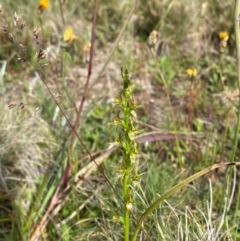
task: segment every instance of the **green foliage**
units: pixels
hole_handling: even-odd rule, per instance
[[[149,61],[149,65],[153,68],[160,68],[162,71],[163,76],[165,76],[166,82],[168,84],[172,83],[172,81],[176,74],[175,66],[174,60],[167,56],[163,56],[158,59],[158,66],[156,66],[156,63],[154,59],[150,59]],[[160,84],[162,82],[161,78],[159,75],[157,80]]]
[[[176,187],[177,183],[215,163],[222,163],[240,154],[238,149],[234,150],[233,142],[239,139],[235,128],[237,120],[237,81],[233,16],[234,5],[228,1],[212,0],[207,2],[187,0],[183,1],[149,1],[141,0],[123,35],[119,35],[133,4],[128,1],[99,1],[93,66],[89,90],[84,98],[86,99],[77,132],[94,156],[90,158],[80,142],[71,149],[71,129],[55,104],[56,99],[73,125],[83,93],[88,63],[94,2],[52,1],[50,7],[42,12],[38,13],[38,1],[5,0],[1,18],[6,24],[17,41],[25,46],[28,58],[36,67],[17,60],[23,51],[3,30],[0,34],[0,60],[7,60],[7,68],[1,74],[0,93],[4,95],[3,100],[5,106],[0,110],[0,159],[1,169],[0,214],[0,240],[28,240],[46,212],[58,187],[60,191],[53,209],[47,216],[46,229],[41,230],[42,240],[123,240],[122,225],[125,230],[125,240],[132,236],[135,228],[143,228],[142,239],[159,240],[186,240],[203,239],[216,240],[221,233],[209,232],[208,228],[222,233],[221,240],[239,239],[239,230],[233,227],[238,219],[239,191],[230,199],[230,185],[235,183],[230,172],[215,171],[207,176],[213,183],[212,187],[204,178],[199,181],[193,180]],[[175,138],[152,142],[146,141],[138,146],[134,139],[138,129],[174,134]],[[46,82],[57,98],[50,97],[40,79],[34,80],[37,75],[36,70],[42,63],[35,55],[40,47],[47,52],[46,61],[50,63],[43,71]],[[127,68],[122,73],[124,88],[117,100],[118,107],[114,107],[116,129],[112,129],[108,124],[112,118],[111,101],[120,90],[121,77],[118,66],[127,65],[138,91],[134,93]],[[107,158],[106,148],[116,137],[117,133],[120,152],[115,151]],[[63,40],[63,33],[67,27],[73,28],[76,39],[68,42]],[[14,11],[20,15],[19,23],[26,21],[26,27],[21,31],[14,26]],[[70,176],[66,178],[68,187],[58,186],[65,174],[70,163]],[[33,38],[34,26],[38,29],[41,43],[38,47]],[[157,31],[156,41],[149,46],[147,42],[153,30]],[[229,38],[223,48],[224,41],[219,36],[219,31],[227,31]],[[96,164],[87,169],[96,157],[104,163],[96,171]],[[196,75],[191,76],[185,71],[190,68],[198,70]],[[119,190],[123,190],[123,203],[117,194]],[[10,111],[6,106],[13,103],[17,105]],[[119,51],[113,54],[113,41]],[[25,105],[24,110],[19,105],[22,101]],[[101,68],[105,63],[109,63],[106,68]],[[120,41],[116,40],[117,36],[123,37]],[[229,182],[223,177],[229,175]],[[226,214],[225,206],[230,206]],[[145,221],[141,226],[142,217]],[[108,52],[111,58],[107,59]]]

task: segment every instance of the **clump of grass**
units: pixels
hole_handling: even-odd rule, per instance
[[[18,221],[26,219],[27,214],[33,197],[35,195],[38,184],[47,169],[53,166],[52,155],[48,154],[57,149],[56,141],[51,132],[51,127],[37,115],[26,114],[26,112],[20,108],[11,111],[5,105],[1,105],[0,118],[0,136],[1,146],[0,150],[1,162],[0,175],[1,181],[0,180],[1,189],[0,195],[1,203],[1,208],[6,210],[6,206],[9,211],[5,213],[7,222],[12,224]],[[0,228],[2,230],[7,226],[5,222],[0,222],[1,227]],[[9,201],[2,202],[5,198],[9,200]]]
[[[37,74],[46,89],[64,117],[70,127],[70,129],[73,133],[73,138],[70,145],[68,158],[58,172],[54,178],[49,165],[46,165],[39,182],[38,183],[38,187],[35,191],[32,201],[28,207],[27,215],[20,217],[20,216],[13,220],[11,226],[12,230],[9,235],[5,236],[9,239],[13,238],[18,240],[23,239],[23,240],[28,239],[33,240],[40,239],[44,234],[45,228],[50,220],[49,216],[56,207],[56,200],[60,199],[68,185],[70,177],[70,167],[71,153],[73,149],[75,136],[76,136],[87,152],[89,156],[92,156],[80,137],[77,132],[78,122],[73,126],[64,112],[57,99],[59,95],[52,92],[46,81],[46,77],[43,70],[49,64],[46,60],[46,53],[43,48],[41,38],[38,30],[35,28],[32,35],[33,39],[32,43],[37,49],[36,55],[34,61],[32,61],[25,45],[20,42],[18,38],[5,23],[3,18],[0,18],[3,32],[10,38],[17,47],[19,51],[17,59],[20,63],[28,62]],[[19,16],[15,12],[14,17],[14,25],[17,31],[21,32],[25,28],[26,24],[19,24]],[[22,110],[25,109],[28,104],[21,102],[18,104],[13,103],[9,104],[9,109],[18,108]],[[45,10],[47,6],[43,5],[46,1],[41,1],[39,8],[41,12]],[[19,204],[17,202],[15,209],[16,213],[18,213]],[[79,109],[78,118],[79,119],[81,112]],[[49,180],[52,179],[49,188]],[[90,70],[89,77],[90,79],[91,72],[91,68]],[[16,235],[14,230],[18,231]],[[16,221],[18,225],[14,225]],[[65,201],[66,204],[67,199]]]

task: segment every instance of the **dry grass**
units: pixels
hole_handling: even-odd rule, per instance
[[[41,118],[28,110],[13,109],[9,110],[6,105],[1,105],[0,118],[0,134],[1,146],[0,150],[1,162],[0,176],[1,180],[1,189],[12,194],[16,203],[22,203],[25,210],[29,204],[25,198],[32,193],[34,193],[37,185],[40,179],[45,173],[47,168],[49,168],[54,164],[52,153],[58,146],[51,132],[51,127]]]
[[[199,145],[182,143],[181,150],[185,161],[180,168],[176,162],[176,146],[174,142],[153,146],[151,151],[156,155],[155,163],[162,159],[178,171],[195,165],[196,169],[215,161],[221,161],[228,156],[228,148],[232,140],[225,143],[225,134],[231,131],[235,123],[235,105],[232,99],[238,97],[238,91],[235,91],[235,64],[233,26],[233,5],[231,1],[212,0],[208,1],[179,1],[157,0],[147,1],[141,0],[138,10],[133,17],[119,44],[102,76],[99,75],[110,51],[132,5],[129,1],[100,1],[97,26],[92,76],[80,127],[81,132],[92,151],[98,150],[98,144],[107,145],[115,137],[107,135],[104,124],[111,119],[106,107],[98,108],[106,104],[110,105],[118,92],[121,81],[120,66],[127,65],[133,78],[136,82],[136,101],[142,106],[139,112],[140,119],[146,122],[142,126],[145,130],[160,129],[165,132],[173,131],[173,122],[178,131],[197,136],[201,134],[208,141],[201,141]],[[55,163],[54,156],[61,148],[53,134],[58,129],[63,129],[61,141],[67,140],[69,128],[48,96],[35,74],[35,70],[22,63],[17,63],[16,57],[19,50],[1,31],[0,36],[1,47],[0,58],[8,61],[6,73],[3,77],[5,103],[0,112],[0,157],[1,162],[0,177],[1,188],[17,194],[16,203],[30,192],[34,193],[36,185],[49,166]],[[60,13],[58,1],[54,1],[42,15],[37,14],[37,2],[30,3],[6,0],[4,8],[3,17],[9,28],[14,29],[13,17],[15,10],[20,16],[21,21],[26,21],[27,27],[17,36],[25,47],[31,59],[35,61],[36,46],[33,37],[33,28],[38,26],[41,39],[41,45],[46,51],[46,60],[50,63],[44,74],[52,92],[61,95],[59,102],[71,120],[75,120],[77,108],[82,95],[87,74],[89,48],[85,48],[90,40],[93,9],[93,2],[82,1],[81,4],[69,1],[63,4],[63,19]],[[115,226],[109,216],[105,217],[119,205],[117,200],[113,204],[109,199],[113,192],[108,192],[102,197],[102,188],[106,189],[105,183],[99,183],[98,192],[93,194],[95,198],[89,207],[84,203],[84,214],[86,218],[86,229],[84,229],[84,220],[73,221],[66,229],[73,225],[76,238],[82,240],[99,235],[103,239],[113,240],[122,235],[115,231]],[[226,31],[230,34],[225,54],[220,53],[219,31]],[[67,27],[71,27],[77,38],[71,43],[63,42],[63,33]],[[159,36],[156,47],[150,50],[148,43],[152,30],[157,30]],[[16,107],[10,110],[5,106],[11,103],[19,103],[26,99],[31,104],[22,110]],[[186,68],[197,68],[199,73],[192,84],[186,73]],[[167,221],[161,221],[152,230],[163,238],[164,227]],[[77,145],[72,158],[77,161],[84,155],[83,147]],[[200,225],[204,233],[208,227],[204,224],[200,224],[192,218],[192,224],[196,226]],[[35,116],[34,106],[40,106],[44,110]],[[99,210],[92,212],[92,208],[99,204],[99,200],[104,200]],[[179,240],[184,239],[183,231],[179,221]],[[196,124],[199,120],[203,124],[202,128],[197,131]],[[106,228],[110,229],[113,237],[106,237]],[[79,228],[86,231],[81,236],[76,232]],[[170,238],[177,238],[168,229]],[[172,108],[176,120],[172,120],[171,109]],[[154,225],[155,221],[153,216],[149,226]],[[167,89],[164,85],[162,75],[167,82]],[[89,218],[90,214],[98,213],[94,218]],[[142,169],[147,171],[147,161]],[[61,219],[64,214],[59,214],[56,219]],[[110,172],[108,168],[116,165],[111,164],[105,168]],[[166,214],[166,219],[170,218],[171,214]],[[166,101],[169,92],[170,102]],[[67,213],[76,211],[70,208]],[[226,99],[230,100],[225,107]],[[62,230],[59,224],[58,233]],[[89,178],[90,183],[96,181]],[[78,189],[79,194],[84,190]],[[231,126],[227,124],[232,120]]]

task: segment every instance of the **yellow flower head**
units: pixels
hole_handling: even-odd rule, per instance
[[[220,31],[219,34],[218,34],[220,39],[222,40],[226,40],[230,37],[229,36],[228,32],[224,31]]]
[[[76,40],[76,37],[73,32],[73,29],[71,28],[67,28],[64,33],[63,36],[63,40],[66,42],[72,42],[75,38]]]
[[[188,68],[186,71],[189,77],[195,77],[198,73],[197,69],[193,68]]]
[[[50,5],[50,4],[49,0],[40,0],[39,3],[38,9],[41,11],[43,11],[49,7]]]

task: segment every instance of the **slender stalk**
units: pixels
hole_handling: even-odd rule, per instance
[[[65,27],[65,20],[63,10],[62,4],[60,0],[58,0],[60,9],[62,22]]]
[[[130,216],[129,211],[127,207],[127,203],[129,202],[130,196],[130,189],[129,185],[130,179],[131,165],[130,154],[126,153],[125,162],[126,167],[125,174],[123,180],[124,198],[123,196],[124,202],[124,241],[129,241],[130,220]],[[125,90],[124,93],[125,99],[123,103],[124,104],[123,109],[124,107],[124,114],[125,128],[124,132],[126,143],[127,144],[131,145],[130,139],[129,136],[129,117],[130,119],[129,112],[128,103],[129,101],[127,93],[127,90]]]
[[[130,128],[130,113],[129,104],[128,106],[130,96],[128,92],[128,87],[130,86],[126,86],[131,83],[125,84],[125,83],[129,81],[127,72],[125,72],[125,77],[124,82],[125,80],[124,87],[124,96],[123,105],[124,119],[123,119],[125,127],[123,127],[124,131],[126,149],[125,150],[125,174],[123,179],[124,203],[124,241],[129,241],[130,221],[130,215],[129,210],[127,206],[130,200],[130,188],[129,186],[130,182],[131,162],[130,156],[131,148],[131,141],[129,137]],[[129,147],[129,152],[128,154],[127,147],[128,145]]]
[[[237,50],[237,67],[238,83],[238,87],[240,93],[240,33],[239,24],[240,18],[239,20],[240,12],[240,0],[236,0],[235,9],[235,15],[234,19],[235,25],[236,46]],[[238,109],[238,116],[236,128],[235,135],[233,143],[233,149],[230,161],[234,161],[234,160],[236,153],[238,141],[238,136],[240,128],[240,98],[239,96]]]
[[[128,168],[124,177],[123,183],[124,187],[124,206],[125,204],[124,211],[124,241],[129,241],[130,221],[130,215],[129,211],[127,207],[127,203],[128,203],[130,197],[129,180],[130,168]]]
[[[92,68],[93,56],[95,37],[95,32],[97,15],[98,3],[100,1],[96,0],[95,0],[95,4],[93,21],[91,39],[90,57],[89,59],[88,72],[87,79],[85,85],[84,91],[79,107],[76,120],[74,126],[74,130],[76,131],[78,127],[80,120],[81,115],[83,107],[87,94],[89,84],[91,75],[92,73]],[[73,133],[70,144],[70,150],[72,150],[76,136],[74,132]]]
[[[238,84],[239,94],[240,92],[240,31],[239,27],[240,19],[240,0],[236,0],[235,5],[235,14],[234,18],[235,28],[236,46],[237,50],[237,68]],[[236,153],[238,142],[238,138],[240,127],[240,97],[239,95],[238,104],[238,114],[237,125],[236,127],[232,154],[230,160],[232,162],[234,161]],[[239,191],[238,191],[236,207],[235,211],[236,210],[234,217],[234,223],[237,223],[237,214],[240,203],[240,195]],[[236,241],[237,239],[236,235],[235,234],[234,239]]]

